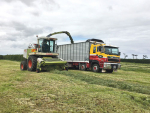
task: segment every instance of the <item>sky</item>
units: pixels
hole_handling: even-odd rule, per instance
[[[72,36],[75,42],[83,42],[89,39],[95,38],[103,40],[107,44],[118,46],[121,53],[121,58],[124,58],[124,54],[128,55],[127,59],[128,58],[133,58],[132,54],[136,54],[138,59],[142,59],[143,55],[147,55],[149,59],[150,57],[150,2],[149,0],[95,0],[0,0],[0,55],[13,54],[23,54],[23,50],[27,48],[29,44],[33,43],[37,43],[36,35],[41,36],[46,36],[51,33],[61,31],[68,31]],[[57,45],[64,44],[69,44],[70,42],[69,37],[64,34],[53,35],[54,38],[58,38]]]

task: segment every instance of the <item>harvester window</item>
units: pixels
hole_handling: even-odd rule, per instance
[[[45,39],[44,38],[42,45],[42,52],[49,52],[49,42]]]
[[[54,48],[55,42],[54,40],[44,39],[39,39],[39,46],[38,51],[40,52],[44,52],[49,53],[52,52],[50,53],[54,52]]]
[[[54,41],[50,41],[50,51],[53,52],[54,52]]]
[[[39,45],[38,52],[42,52],[42,45],[43,39],[40,39],[39,41]]]

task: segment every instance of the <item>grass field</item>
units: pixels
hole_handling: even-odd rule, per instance
[[[35,73],[37,72],[20,71],[20,62],[5,60],[0,60],[0,113],[13,113],[17,112],[26,113],[30,112],[37,113],[65,112],[70,112],[70,113],[74,112],[99,113],[131,113],[129,112],[136,113],[150,113],[150,64],[126,63],[127,62],[122,63],[122,69],[117,72],[109,73],[94,73],[90,71],[82,71],[76,70],[62,71],[54,70],[56,71],[47,72]]]

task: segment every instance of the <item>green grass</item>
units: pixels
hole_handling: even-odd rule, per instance
[[[150,64],[146,64],[136,63],[129,63],[125,62],[127,63],[122,63],[123,65],[122,70],[127,71],[134,71],[139,72],[150,73]]]
[[[49,72],[42,72],[40,73],[24,71],[20,71],[19,66],[20,62],[11,61],[5,60],[1,60],[0,63],[0,113],[9,113],[9,112],[13,113],[17,112],[21,113],[32,112],[37,113],[62,112],[66,113],[67,112],[85,112],[89,113],[93,112],[116,113],[116,112],[121,113],[127,113],[131,112],[135,113],[139,113],[143,112],[148,113],[150,112],[150,77],[149,70],[150,66],[148,64],[122,63],[122,69],[117,72],[113,72],[112,74],[108,73],[94,73],[90,71],[81,71],[77,70],[61,71],[56,70]]]

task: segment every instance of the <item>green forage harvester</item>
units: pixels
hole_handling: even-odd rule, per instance
[[[59,54],[57,52],[58,47],[57,44],[57,38],[52,38],[49,36],[55,35],[53,34],[66,33],[68,35],[71,41],[71,43],[74,43],[72,38],[69,32],[65,31],[60,31],[62,32],[57,32],[50,34],[45,37],[38,37],[37,35],[37,44],[30,44],[27,49],[24,49],[24,53],[23,56],[26,60],[21,62],[20,67],[21,71],[22,70],[34,71],[39,72],[43,70],[47,70],[49,71],[57,69],[58,70],[64,70],[64,69],[68,70],[68,68],[66,64],[67,62],[62,59],[59,59],[58,56]]]

